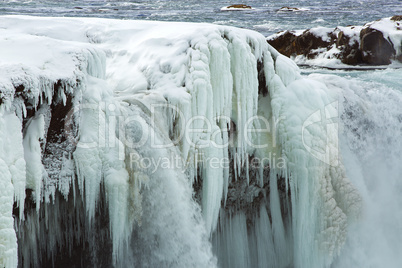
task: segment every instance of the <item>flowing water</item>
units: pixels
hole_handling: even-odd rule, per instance
[[[92,0],[70,1],[63,0],[57,1],[0,1],[0,14],[21,14],[41,16],[62,16],[85,17],[94,17],[145,20],[201,22],[229,25],[257,30],[263,34],[268,35],[280,30],[293,29],[302,29],[317,26],[335,27],[339,25],[360,25],[378,19],[402,13],[402,2],[397,0],[386,1],[382,0],[355,0],[349,1],[341,0],[329,1],[331,0],[309,1],[298,0],[294,1],[269,1],[255,0],[242,2],[255,8],[249,11],[233,12],[221,11],[220,8],[242,1],[215,1],[211,0],[167,1],[96,1]],[[303,12],[277,12],[280,8],[286,6],[309,9]]]

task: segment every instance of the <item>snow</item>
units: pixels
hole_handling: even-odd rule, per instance
[[[7,250],[4,267],[17,267],[15,232],[13,228],[12,204],[15,199],[22,205],[24,186],[33,190],[37,210],[48,209],[43,197],[43,183],[48,176],[42,162],[54,102],[66,104],[67,95],[73,98],[72,123],[77,129],[74,147],[71,164],[75,166],[76,179],[88,222],[87,228],[91,229],[104,191],[109,217],[109,229],[113,247],[112,257],[115,265],[126,266],[140,260],[149,266],[217,267],[209,238],[218,239],[219,262],[245,267],[254,264],[255,255],[260,267],[291,264],[294,251],[294,267],[328,267],[345,242],[348,222],[359,214],[360,197],[347,179],[337,151],[337,129],[317,124],[322,115],[332,119],[336,110],[337,95],[322,83],[302,78],[296,65],[267,44],[265,38],[256,32],[217,25],[77,18],[40,18],[20,16],[0,16],[0,30],[4,37],[0,42],[0,51],[2,113],[1,120],[10,124],[13,128],[0,128],[0,140],[8,139],[18,147],[10,161],[1,154],[0,161],[3,205],[1,209],[0,250]],[[221,207],[227,198],[229,182],[245,179],[249,185],[249,157],[271,155],[286,160],[286,166],[270,166],[270,193],[269,208],[260,207],[261,213],[254,217],[255,229],[248,235],[246,214],[243,210],[229,216]],[[283,216],[278,177],[285,180],[290,196],[286,201],[292,210],[291,219]],[[277,119],[271,132],[261,132],[263,120],[256,120],[258,115]],[[194,201],[192,185],[202,180],[201,207]],[[270,256],[278,256],[271,262],[262,251],[249,252],[258,245],[273,247]],[[23,250],[29,256],[28,247],[36,246],[35,236],[40,239],[41,231],[33,231]],[[228,159],[230,154],[234,164],[233,174],[228,167],[216,165],[216,160]],[[60,188],[65,195],[72,183],[68,179]],[[131,251],[132,242],[142,246],[140,253]],[[269,91],[265,97],[257,94],[261,85]],[[56,245],[66,243],[57,234],[52,242]],[[258,184],[262,185],[266,181],[261,172]],[[267,84],[259,85],[261,72]],[[22,131],[21,116],[28,120]],[[254,145],[265,141],[269,144],[260,148]],[[36,112],[27,119],[26,109]],[[20,93],[15,89],[21,85],[25,86]],[[57,216],[46,218],[57,223]],[[268,210],[273,223],[269,227]],[[27,224],[35,224],[31,215]],[[59,233],[62,227],[52,226]],[[259,62],[263,64],[260,71],[257,67]],[[27,53],[29,46],[35,53]]]
[[[344,68],[346,69],[351,67],[349,65],[349,67],[341,62],[341,61],[337,56],[342,51],[334,45],[332,46],[331,46],[329,50],[326,48],[321,48],[314,50],[311,51],[314,52],[318,52],[318,56],[316,58],[312,59],[308,59],[302,55],[297,55],[297,56],[293,58],[294,62],[301,65],[305,65],[322,66],[329,68]]]
[[[330,34],[333,30],[332,28],[324,27],[315,27],[311,29],[310,28],[309,32],[316,36],[321,38],[322,40],[326,42],[330,42],[331,38],[330,39]]]
[[[273,34],[267,37],[267,40],[275,39],[282,35],[283,35],[289,31],[281,31],[280,32]],[[304,33],[305,30],[292,30],[290,31],[289,32],[296,36],[299,36]]]
[[[355,43],[359,43],[360,41],[360,31],[361,31],[363,27],[361,26],[348,26],[344,27],[342,26],[338,26],[337,28],[336,26],[335,33],[342,31],[346,36],[350,38],[349,43],[350,47],[351,46]],[[338,30],[340,31],[337,31]]]

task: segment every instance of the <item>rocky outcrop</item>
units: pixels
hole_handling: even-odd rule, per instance
[[[356,65],[363,62],[362,60],[362,56],[359,43],[357,39],[353,39],[350,35],[346,34],[345,33],[344,31],[340,31],[336,37],[336,44],[335,42],[336,48],[340,49],[340,53],[338,57],[341,59],[344,64],[355,65]],[[351,26],[351,30],[352,30],[356,27]]]
[[[332,44],[336,37],[337,36],[331,36],[329,41],[324,39],[320,36],[314,34],[309,30],[305,30],[302,34],[298,35],[292,31],[287,31],[283,33],[272,39],[268,39],[268,42],[282,54],[287,56],[302,55],[310,59],[314,59],[317,55],[317,49],[321,48],[328,47]]]
[[[231,5],[226,8],[230,8],[243,9],[251,9],[251,6],[246,5],[242,4],[233,4],[235,5]]]
[[[246,10],[250,10],[254,9],[250,6],[243,4],[233,4],[235,5],[226,6],[221,8],[221,11],[238,11]]]
[[[401,21],[402,19],[402,15],[396,15],[390,18],[392,19],[390,20],[395,21]]]
[[[302,8],[292,7],[285,6],[281,8],[277,11],[282,12],[289,12],[302,11],[306,11],[310,10],[306,8]]]
[[[281,53],[289,57],[295,57],[302,58],[307,61],[318,58],[331,60],[336,59],[340,60],[342,63],[350,65],[385,65],[390,64],[393,59],[402,62],[402,56],[401,52],[402,44],[402,23],[400,23],[402,16],[395,16],[368,23],[363,26],[357,26],[337,27],[333,29],[320,27],[301,31],[286,31],[278,33],[267,38],[267,41]]]

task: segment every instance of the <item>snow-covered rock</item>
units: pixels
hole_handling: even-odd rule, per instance
[[[340,26],[333,28],[318,27],[302,31],[286,31],[275,34],[267,38],[268,42],[284,55],[295,57],[297,62],[303,64],[322,65],[331,67],[341,63],[351,65],[387,65],[394,61],[402,62],[402,22],[400,16],[394,16],[365,24],[364,26]]]
[[[208,24],[171,23],[81,18],[44,18],[20,16],[2,16],[0,20],[0,172],[0,267],[16,267],[18,259],[22,266],[72,265],[96,266],[191,267],[329,267],[345,242],[348,224],[359,215],[361,198],[347,178],[337,148],[337,129],[332,125],[319,124],[322,114],[328,119],[337,115],[337,95],[321,83],[301,77],[297,66],[270,46],[262,35],[252,31]]]
[[[255,9],[250,6],[243,4],[233,4],[235,5],[226,6],[221,8],[221,11],[235,11],[250,10]]]
[[[279,12],[296,12],[309,11],[309,9],[307,8],[303,8],[293,7],[283,6],[285,7],[281,7],[278,11]]]

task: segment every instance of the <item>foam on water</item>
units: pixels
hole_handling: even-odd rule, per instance
[[[344,97],[340,116],[342,129],[340,147],[348,176],[356,186],[363,197],[364,205],[361,221],[357,224],[350,227],[350,233],[346,245],[333,267],[399,267],[402,262],[401,252],[402,226],[402,214],[399,209],[402,204],[400,193],[402,186],[401,176],[402,172],[402,157],[401,153],[402,149],[401,135],[402,129],[402,98],[401,87],[396,84],[394,80],[399,80],[402,74],[401,70],[376,71],[374,77],[372,72],[354,72],[354,79],[348,74],[347,79],[332,75],[314,74],[309,77],[325,82],[330,89],[341,93]]]

